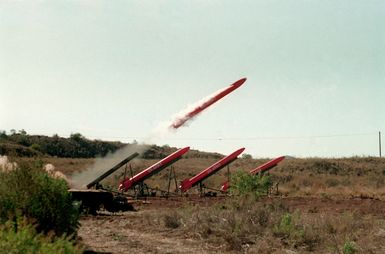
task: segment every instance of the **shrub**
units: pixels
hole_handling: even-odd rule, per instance
[[[42,152],[40,151],[42,150],[40,145],[35,143],[31,145],[30,148],[36,151]]]
[[[256,175],[252,175],[247,173],[243,171],[240,171],[233,175],[232,180],[231,179],[232,184],[230,188],[230,192],[237,195],[253,195],[257,197],[267,194],[272,185],[271,176],[262,174]]]
[[[172,214],[166,214],[164,217],[164,222],[166,227],[169,228],[175,229],[179,227],[181,225],[180,216],[175,212]]]
[[[357,252],[357,250],[354,242],[348,241],[344,244],[342,251],[343,251],[343,254],[353,254]]]
[[[54,238],[38,234],[32,225],[28,224],[25,220],[18,219],[15,221],[8,221],[4,224],[0,226],[0,247],[1,253],[29,253],[52,254],[56,253],[61,254],[73,254],[82,253],[82,251],[75,246],[69,239],[63,236],[58,238]]]
[[[14,218],[19,215],[25,216],[32,223],[36,224],[36,229],[40,232],[46,232],[53,231],[58,235],[75,233],[78,226],[78,219],[79,215],[77,207],[73,204],[71,196],[68,190],[67,184],[64,180],[51,178],[42,168],[42,163],[36,160],[33,164],[19,163],[17,169],[7,172],[0,172],[0,223],[3,223],[9,219]]]
[[[304,235],[304,231],[301,227],[296,225],[294,221],[293,215],[289,213],[285,213],[281,218],[280,222],[273,228],[273,233],[277,236],[289,239],[293,239],[302,238]],[[295,215],[298,216],[298,214]]]

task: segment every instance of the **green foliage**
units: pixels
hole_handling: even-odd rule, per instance
[[[319,241],[320,240],[319,235],[316,234],[313,227],[306,227],[303,223],[300,218],[300,214],[298,211],[292,214],[288,213],[283,214],[280,220],[273,226],[272,231],[273,235],[277,237],[281,238],[281,240],[287,244],[289,244],[295,248],[302,246],[306,247],[308,250],[312,250]]]
[[[73,204],[71,196],[68,190],[67,184],[64,180],[51,178],[42,168],[42,163],[36,160],[33,164],[20,163],[18,168],[9,172],[0,172],[0,222],[3,223],[9,219],[20,215],[24,216],[36,225],[36,229],[40,232],[46,232],[53,231],[58,235],[75,233],[78,226],[78,219],[79,215],[77,207]]]
[[[0,140],[6,139],[7,137],[6,131],[0,131]]]
[[[243,159],[252,159],[252,155],[245,153],[243,153],[241,157]]]
[[[252,175],[243,171],[240,171],[232,176],[231,182],[230,193],[238,195],[253,195],[257,197],[267,194],[269,189],[272,185],[272,180],[270,175],[259,174],[257,175]]]
[[[82,253],[82,251],[73,244],[68,238],[64,236],[57,238],[50,237],[38,234],[31,224],[28,224],[26,220],[21,220],[20,218],[15,221],[8,221],[4,224],[0,226],[0,253],[22,253],[57,254],[71,254]]]
[[[0,152],[5,155],[26,156],[35,156],[37,151],[52,156],[78,158],[89,158],[99,156],[103,156],[124,146],[124,144],[117,142],[109,142],[97,140],[88,140],[79,133],[71,134],[70,138],[62,138],[57,135],[51,137],[36,135],[28,135],[23,129],[18,132],[11,132],[10,136],[3,132],[0,133]]]
[[[273,233],[277,236],[278,236],[289,239],[295,239],[302,238],[304,235],[304,231],[302,227],[295,225],[295,216],[298,221],[299,217],[299,214],[297,213],[293,215],[289,213],[285,213],[281,218],[281,219],[278,224],[274,226],[273,231]]]
[[[38,144],[35,143],[31,145],[30,148],[36,151],[41,151],[41,146]]]
[[[342,250],[343,252],[343,254],[355,254],[357,251],[357,249],[354,242],[350,241],[346,241],[344,245]]]

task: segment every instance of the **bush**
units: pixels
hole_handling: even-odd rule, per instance
[[[252,175],[243,171],[240,171],[233,175],[231,182],[230,193],[238,195],[253,195],[257,197],[267,194],[272,185],[271,176],[262,174],[256,175]]]
[[[67,184],[64,180],[51,178],[42,168],[42,162],[35,161],[33,164],[19,163],[17,169],[7,172],[0,172],[0,223],[5,223],[8,219],[12,219],[20,215],[26,217],[31,223],[36,224],[36,229],[40,232],[47,233],[51,231],[58,235],[75,233],[78,226],[78,221],[79,215],[77,207],[73,204],[71,196],[68,190]]]
[[[169,228],[175,229],[179,227],[181,225],[180,216],[175,212],[172,214],[166,214],[164,217],[164,222],[166,227]]]
[[[286,243],[291,245],[295,248],[299,247],[304,245],[310,250],[314,248],[314,244],[319,240],[316,235],[312,235],[305,231],[305,227],[299,223],[300,218],[300,214],[297,212],[293,214],[289,213],[285,213],[281,218],[278,224],[273,227],[272,231],[275,236],[280,238]]]
[[[17,219],[16,222],[12,221],[7,221],[4,225],[0,226],[0,247],[1,253],[29,253],[52,254],[59,254],[63,253],[68,254],[73,254],[82,253],[82,251],[76,247],[74,245],[69,239],[63,236],[58,238],[53,238],[38,234],[31,224],[27,224],[26,220]]]
[[[343,247],[343,254],[353,254],[357,252],[357,249],[354,242],[349,241],[345,242],[345,243]]]
[[[285,238],[290,239],[298,239],[303,237],[304,235],[304,231],[302,227],[298,225],[295,224],[294,219],[292,214],[288,213],[287,213],[282,216],[280,221],[273,229],[273,231],[274,235]],[[298,212],[295,216],[299,217],[299,216]]]
[[[31,145],[30,148],[36,151],[37,151],[41,152],[41,146],[38,144],[35,143]]]

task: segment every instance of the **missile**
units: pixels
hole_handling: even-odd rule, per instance
[[[255,175],[265,171],[273,168],[278,165],[278,163],[285,159],[285,156],[280,156],[261,165],[256,168],[249,171],[249,173]],[[223,192],[227,192],[228,188],[230,187],[230,183],[228,182],[224,182],[220,189]]]
[[[192,110],[181,117],[176,119],[169,127],[170,128],[176,129],[183,125],[185,122],[197,115],[208,107],[210,106],[233,91],[241,86],[246,80],[246,78],[243,78],[235,82],[228,87],[219,91],[207,100],[203,102]]]
[[[124,179],[119,186],[119,190],[123,190],[126,191],[136,185],[162,170],[170,165],[174,163],[181,158],[182,155],[189,151],[190,147],[186,147],[181,149],[180,149],[173,153],[156,163],[144,170],[143,170],[135,175],[133,177]]]
[[[285,159],[285,156],[280,156],[263,164],[256,168],[250,171],[250,174],[254,174],[254,175],[270,169],[276,166],[277,166],[278,163]]]
[[[181,182],[181,184],[178,188],[183,192],[185,192],[194,186],[198,184],[210,176],[237,159],[237,156],[241,154],[245,149],[246,148],[242,148],[237,150],[231,154],[223,158],[209,167],[199,173],[193,177],[189,179],[185,179],[185,180]]]

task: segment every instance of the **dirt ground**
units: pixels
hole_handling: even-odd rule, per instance
[[[114,214],[102,212],[96,216],[83,216],[80,221],[81,225],[80,229],[78,233],[81,242],[89,252],[94,253],[195,253],[223,253],[224,249],[220,246],[216,245],[209,245],[208,243],[197,238],[192,238],[182,234],[178,231],[171,228],[153,227],[143,221],[152,220],[158,212],[172,211],[189,203],[193,205],[197,205],[203,209],[208,206],[219,205],[224,202],[225,197],[218,197],[216,198],[194,198],[150,199],[135,204],[137,211]],[[292,197],[288,198],[276,197],[271,198],[264,198],[259,201],[267,204],[275,202],[281,203],[287,207],[292,211],[298,210],[303,213],[321,213],[330,216],[346,212],[350,212],[384,218],[385,205],[385,201],[367,198],[341,199],[306,197]],[[288,253],[283,251],[278,253]]]

